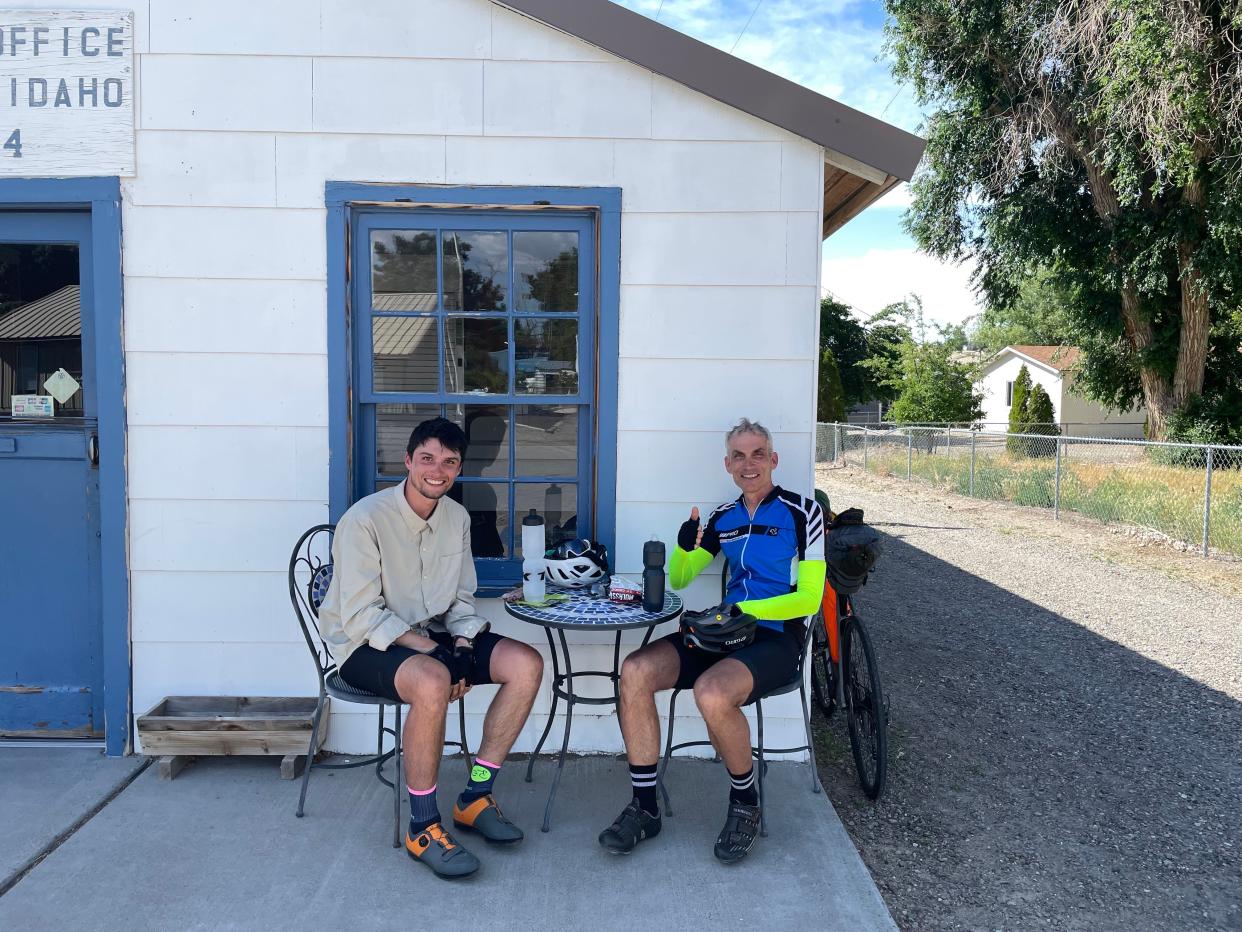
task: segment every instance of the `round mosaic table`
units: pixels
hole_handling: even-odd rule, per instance
[[[545,810],[542,831],[549,832],[551,812],[567,753],[572,724],[573,709],[576,704],[619,706],[619,670],[621,637],[624,629],[647,628],[641,646],[647,645],[656,626],[678,617],[683,607],[680,597],[667,590],[663,606],[659,611],[646,612],[640,603],[624,604],[590,596],[585,590],[557,590],[550,586],[549,590],[568,595],[567,599],[542,607],[506,602],[504,608],[511,616],[543,628],[548,641],[553,667],[553,701],[547,724],[528,763],[526,781],[531,783],[534,762],[550,733],[559,702],[563,699],[567,705],[564,733],[557,765]],[[565,630],[591,630],[615,632],[612,670],[574,670]],[[597,697],[578,696],[573,690],[576,677],[605,677],[612,683],[613,696]]]

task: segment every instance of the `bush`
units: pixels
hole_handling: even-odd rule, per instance
[[[1029,397],[1031,393],[1032,381],[1026,366],[1022,365],[1013,385],[1011,397],[1011,408],[1009,416],[1008,432],[1012,434],[1025,433],[1029,420]],[[1027,441],[1023,438],[1011,437],[1006,441],[1008,451],[1015,456],[1027,456]]]
[[[1027,433],[1049,436],[1059,436],[1060,428],[1054,424],[1055,416],[1051,400],[1043,386],[1036,383],[1027,399],[1028,416]],[[1056,445],[1055,441],[1032,440],[1027,439],[1028,456],[1046,458],[1055,456]]]

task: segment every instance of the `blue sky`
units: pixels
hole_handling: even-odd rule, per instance
[[[615,0],[622,5],[709,44],[911,132],[918,132],[922,118],[911,90],[898,84],[891,75],[889,58],[884,51],[884,8],[874,0]],[[854,307],[863,316],[869,316],[885,305],[913,292],[922,298],[928,317],[945,322],[959,322],[978,309],[968,285],[969,268],[943,264],[917,251],[914,242],[899,227],[909,195],[903,185],[837,232],[824,244],[822,286]]]

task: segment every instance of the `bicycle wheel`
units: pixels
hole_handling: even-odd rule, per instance
[[[815,627],[811,649],[811,681],[813,697],[815,704],[826,718],[830,718],[836,710],[836,667],[831,658],[827,633],[824,629],[822,619],[817,616],[810,621]]]
[[[869,799],[878,799],[884,788],[887,771],[887,714],[875,651],[865,627],[857,616],[846,618],[842,641],[846,711],[851,745],[861,786]]]

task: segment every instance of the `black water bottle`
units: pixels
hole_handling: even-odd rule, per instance
[[[652,539],[644,544],[643,553],[643,594],[642,606],[645,612],[656,612],[663,609],[665,594],[665,547],[664,542]]]

